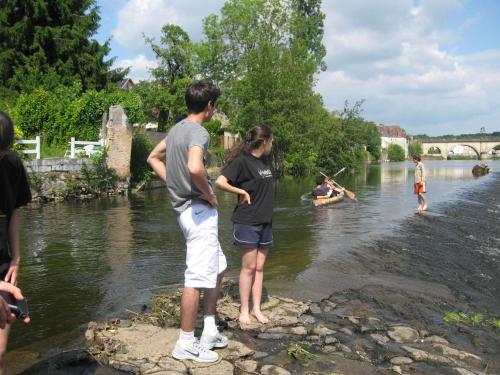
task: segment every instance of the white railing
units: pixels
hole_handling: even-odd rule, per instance
[[[40,136],[36,136],[35,140],[20,140],[16,141],[16,143],[21,144],[27,144],[31,145],[32,144],[36,145],[35,149],[31,149],[21,150],[19,151],[25,154],[36,154],[36,159],[40,159],[41,155],[41,153]]]
[[[65,158],[69,152],[70,158],[74,158],[78,155],[82,153],[89,157],[94,154],[101,151],[100,148],[104,146],[104,139],[100,139],[99,141],[76,141],[75,137],[71,137],[70,146],[70,150],[65,152]],[[76,147],[78,146],[84,146],[82,147]]]

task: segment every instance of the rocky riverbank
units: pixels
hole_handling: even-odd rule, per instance
[[[201,365],[173,359],[170,354],[178,336],[179,306],[180,291],[156,297],[150,309],[144,314],[138,314],[129,319],[118,319],[105,323],[90,323],[85,335],[89,353],[100,363],[118,370],[139,374],[248,374],[345,374],[451,374],[466,375],[500,373],[499,363],[488,362],[475,353],[469,352],[449,343],[447,339],[436,335],[417,322],[411,325],[384,319],[371,304],[362,301],[349,293],[336,294],[319,302],[303,301],[266,295],[263,309],[272,321],[267,325],[261,325],[256,322],[242,328],[238,323],[238,303],[237,286],[232,282],[224,288],[218,303],[218,313],[219,325],[230,339],[229,347],[219,351],[221,359],[217,364]]]

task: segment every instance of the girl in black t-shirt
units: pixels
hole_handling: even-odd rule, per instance
[[[13,144],[14,134],[14,129],[12,121],[8,115],[0,111],[0,280],[11,284],[16,285],[18,276],[20,259],[19,238],[20,216],[17,209],[31,201],[31,194],[25,169],[21,161],[14,151],[9,150]],[[7,324],[4,329],[0,329],[0,373],[5,373],[5,363],[4,356],[6,349],[9,331],[10,331],[10,324]],[[26,317],[25,322],[30,320]],[[0,305],[5,301],[1,300]]]
[[[249,300],[251,291],[253,305],[251,313],[260,323],[264,324],[270,322],[260,309],[263,285],[263,268],[269,250],[273,245],[272,225],[273,203],[273,181],[269,158],[272,146],[272,131],[267,125],[257,125],[249,131],[245,138],[231,153],[226,160],[222,170],[222,175],[217,178],[216,185],[221,189],[238,195],[238,202],[232,215],[233,227],[233,243],[241,248],[242,256],[242,268],[240,273],[239,286],[241,306],[239,320],[240,324],[247,324],[251,323],[250,316]]]

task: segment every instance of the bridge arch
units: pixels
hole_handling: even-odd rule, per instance
[[[428,148],[426,153],[429,154],[435,155],[440,154],[442,154],[442,151],[440,147],[436,146],[432,146]]]
[[[466,155],[469,153],[463,153],[464,149],[468,149],[473,151],[475,154],[478,160],[480,160],[480,156],[481,154],[476,148],[469,144],[464,143],[462,144],[457,144],[450,148],[450,149],[447,154]]]
[[[500,143],[497,145],[492,147],[487,153],[493,156],[500,156]]]

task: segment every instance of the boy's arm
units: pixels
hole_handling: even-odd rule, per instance
[[[415,182],[419,183],[422,183],[423,181],[423,169],[421,165],[419,164],[417,167],[417,181]]]
[[[199,146],[191,146],[188,152],[188,169],[191,176],[192,180],[195,185],[203,194],[198,198],[205,200],[213,207],[217,207],[217,202],[216,197],[208,182],[207,176],[207,172],[203,160],[203,149]]]
[[[166,171],[167,171],[165,162],[166,152],[166,145],[165,141],[160,141],[157,145],[151,152],[148,157],[147,162],[153,170],[157,176],[165,182],[166,182]]]

